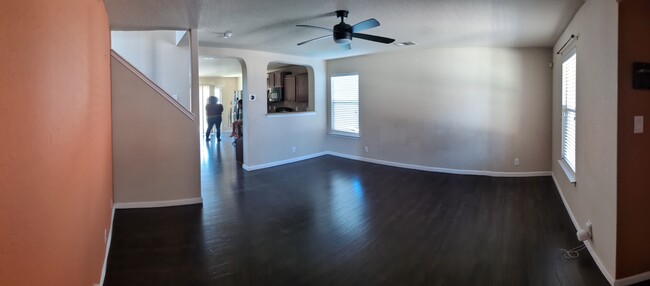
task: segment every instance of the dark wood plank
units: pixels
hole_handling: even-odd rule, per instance
[[[279,167],[246,173],[235,163],[233,146],[225,142],[204,145],[202,157],[203,206],[195,206],[117,211],[105,285],[590,285],[609,285],[587,252],[583,251],[578,259],[569,261],[562,258],[559,249],[577,246],[574,228],[551,179],[547,177],[523,178],[499,178],[453,175],[402,169],[354,161],[327,156]]]

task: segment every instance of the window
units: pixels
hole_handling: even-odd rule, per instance
[[[200,93],[200,98],[203,99],[204,99],[210,96],[211,85],[200,85],[199,91]]]
[[[217,97],[219,103],[224,104],[224,102],[222,102],[222,91],[220,87],[214,87],[214,94],[212,94],[216,97]]]
[[[570,181],[575,182],[575,178],[573,178],[576,168],[576,57],[577,57],[575,47],[570,53],[565,56],[562,66],[562,144],[562,159],[560,163],[567,165],[562,167],[567,171],[567,167],[572,171],[568,173]]]
[[[356,74],[349,75],[331,76],[331,133],[336,134],[355,136],[358,136],[359,132],[359,92],[358,75]]]

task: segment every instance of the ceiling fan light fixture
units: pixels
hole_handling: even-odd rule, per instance
[[[337,39],[334,39],[334,42],[340,45],[350,44],[351,43],[351,39],[345,38],[341,38]]]
[[[416,43],[411,41],[406,41],[408,42],[398,42],[394,43],[394,45],[399,46],[409,46],[416,45]]]

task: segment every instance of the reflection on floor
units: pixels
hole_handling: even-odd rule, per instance
[[[283,166],[251,172],[242,171],[234,159],[234,146],[225,138],[220,144],[212,141],[202,147],[202,174],[204,205],[181,207],[117,211],[105,285],[590,285],[609,285],[586,250],[578,259],[569,261],[562,258],[558,249],[576,247],[575,230],[550,177],[498,178],[452,175],[401,169],[327,156]]]
[[[244,172],[240,163],[236,162],[235,151],[234,138],[228,137],[230,132],[221,135],[222,142],[217,142],[213,133],[210,141],[201,140],[202,144],[201,149],[201,174],[202,196],[204,203],[211,203],[218,199],[217,190],[231,190],[240,188],[238,183],[243,181],[241,178]]]

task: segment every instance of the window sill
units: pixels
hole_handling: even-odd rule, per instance
[[[306,111],[304,112],[285,112],[271,113],[267,113],[266,116],[267,118],[286,117],[305,116],[315,115],[317,113],[314,111]]]
[[[565,174],[568,180],[571,184],[576,185],[576,182],[575,173],[567,163],[562,159],[561,158],[558,162]]]
[[[357,133],[353,133],[338,131],[330,130],[329,135],[331,136],[348,138],[353,139],[359,139],[360,137],[361,136]]]

